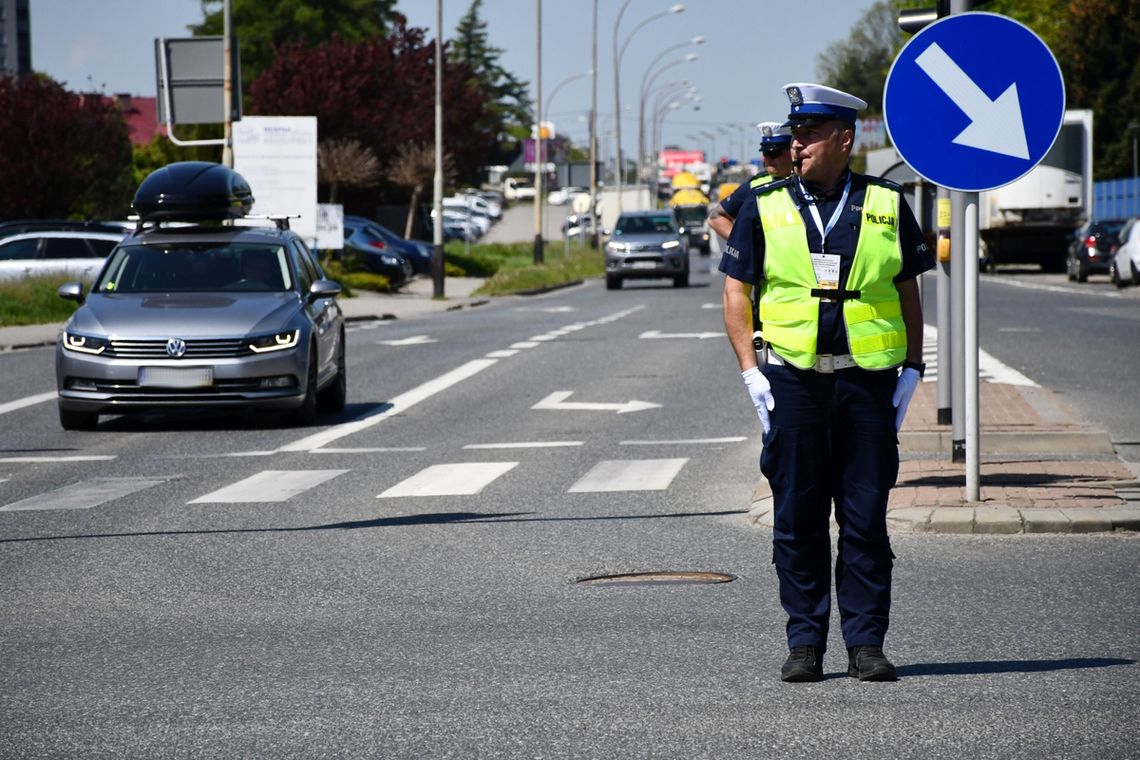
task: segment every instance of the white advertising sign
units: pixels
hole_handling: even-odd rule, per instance
[[[317,246],[317,118],[313,116],[246,116],[232,125],[234,168],[250,185],[254,198],[252,213],[275,216],[287,215],[300,217],[290,220],[290,227],[312,247]]]

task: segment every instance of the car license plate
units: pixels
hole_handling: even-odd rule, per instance
[[[212,367],[183,368],[161,367],[140,367],[138,374],[138,386],[143,387],[176,388],[178,389],[207,387],[212,384]]]
[[[657,264],[651,261],[636,261],[631,264],[632,268],[637,269],[652,269],[656,268]]]

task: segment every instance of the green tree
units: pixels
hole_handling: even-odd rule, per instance
[[[31,75],[20,78],[0,77],[0,184],[0,218],[114,218],[126,215],[131,193],[131,150],[128,128],[117,102],[99,93],[74,93],[45,75]]]
[[[473,83],[491,95],[492,100],[488,107],[487,124],[481,125],[494,130],[500,141],[510,138],[519,139],[529,135],[533,117],[533,106],[528,93],[528,83],[518,79],[499,64],[503,49],[490,45],[486,29],[487,24],[480,16],[483,0],[474,0],[456,27],[455,37],[448,42],[448,61],[465,63],[470,69]]]
[[[240,48],[243,93],[248,95],[250,83],[273,62],[276,47],[297,42],[309,47],[325,43],[335,34],[348,41],[373,40],[385,37],[393,21],[404,17],[393,9],[397,0],[276,0],[273,4],[261,0],[231,0],[231,23]],[[204,22],[189,28],[194,35],[221,35],[223,31],[223,0],[201,0]]]
[[[1067,107],[1092,109],[1094,113],[1094,177],[1100,180],[1132,176],[1132,139],[1140,136],[1128,129],[1130,123],[1140,121],[1140,0],[1060,0],[1059,18],[1063,19],[1057,38],[1050,43],[1060,65],[1065,82]]]

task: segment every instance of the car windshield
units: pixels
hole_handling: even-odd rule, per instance
[[[141,244],[123,245],[116,249],[93,290],[100,293],[239,291],[284,292],[293,288],[288,261],[283,247],[270,244],[240,243],[182,243],[178,244]]]
[[[1118,233],[1124,225],[1124,221],[1104,221],[1094,223],[1090,232],[1092,234],[1106,234],[1110,236]]]
[[[615,235],[628,234],[638,234],[671,233],[675,231],[673,220],[668,216],[661,215],[659,216],[624,216],[619,219],[615,228]]]
[[[677,219],[682,222],[703,222],[707,215],[706,207],[694,206],[688,207],[678,207],[675,211]]]

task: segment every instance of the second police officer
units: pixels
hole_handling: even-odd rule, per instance
[[[796,175],[755,189],[755,202],[741,207],[719,267],[726,275],[723,300],[726,330],[764,432],[760,466],[772,489],[774,510],[773,551],[789,651],[779,675],[787,682],[819,681],[829,633],[832,570],[829,519],[833,501],[839,530],[834,576],[848,674],[864,681],[894,681],[898,673],[882,650],[889,623],[893,556],[886,527],[887,499],[899,473],[897,434],[922,373],[922,315],[917,276],[934,266],[933,256],[898,186],[884,180],[854,173],[848,167],[858,111],[868,104],[853,95],[818,84],[794,83],[784,87],[790,102],[791,152]],[[757,362],[749,295],[758,287],[760,328],[767,345]]]
[[[731,195],[712,207],[709,217],[709,225],[721,238],[728,239],[735,220],[744,204],[752,199],[755,188],[772,181],[788,177],[792,171],[792,161],[790,150],[792,137],[790,128],[777,122],[762,122],[756,125],[761,134],[760,151],[765,171],[750,177],[748,181],[740,185]]]

